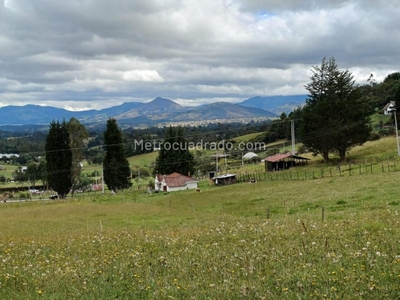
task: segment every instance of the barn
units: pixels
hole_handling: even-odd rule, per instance
[[[268,157],[264,160],[265,166],[265,171],[277,171],[289,169],[289,168],[301,165],[305,165],[309,159],[290,153],[285,153],[287,154],[278,154]]]

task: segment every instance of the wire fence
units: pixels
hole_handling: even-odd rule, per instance
[[[261,169],[248,172],[240,172],[236,173],[237,182],[261,181],[274,180],[283,180],[287,181],[292,180],[313,180],[318,179],[351,176],[395,172],[400,171],[400,160],[396,157],[393,158],[379,161],[375,160],[371,160],[370,162],[363,161],[358,163],[352,162],[346,164],[342,163],[335,166],[326,166],[318,168],[306,167],[308,168],[300,167],[294,167],[285,170],[271,171],[267,171]]]

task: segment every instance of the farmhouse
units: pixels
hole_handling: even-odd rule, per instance
[[[396,110],[395,106],[395,102],[393,101],[391,101],[385,105],[383,109],[384,113],[384,115],[391,115],[389,114],[393,113],[391,112]]]
[[[285,154],[278,154],[268,157],[264,160],[265,166],[265,171],[274,171],[283,170],[300,165],[305,165],[309,159],[295,155],[291,153],[287,153]]]
[[[224,174],[226,175],[222,175],[215,177],[212,178],[212,179],[215,185],[228,185],[232,184],[236,182],[236,174]]]
[[[157,174],[155,178],[155,190],[158,191],[168,191],[168,192],[181,190],[192,189],[197,189],[198,180],[197,182],[197,180],[187,176],[181,174],[176,172],[173,173],[169,175],[165,175]]]

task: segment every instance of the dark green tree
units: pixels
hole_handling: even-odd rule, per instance
[[[196,162],[192,153],[189,148],[189,145],[184,135],[184,129],[181,127],[176,127],[176,128],[169,126],[166,131],[165,137],[160,149],[159,154],[156,160],[155,172],[159,174],[170,174],[176,172],[184,175],[189,176],[193,175],[196,169]]]
[[[71,176],[72,154],[70,146],[70,137],[67,124],[64,119],[62,123],[53,121],[50,125],[49,132],[47,136],[45,145],[46,159],[46,163],[47,183],[49,184],[50,188],[57,192],[60,199],[65,199],[72,186]]]
[[[46,164],[46,160],[45,158],[41,158],[37,167],[37,179],[43,182],[43,188],[47,187],[47,179]]]
[[[35,187],[36,182],[39,178],[39,164],[36,163],[31,161],[31,162],[28,163],[26,171],[27,180],[28,180],[31,186]]]
[[[104,139],[106,154],[103,162],[104,174],[104,179],[105,183],[110,191],[116,191],[129,188],[132,184],[130,180],[130,170],[129,163],[125,156],[124,152],[122,132],[118,127],[117,123],[115,119],[112,118],[107,121],[107,125],[106,130],[104,133]]]
[[[71,178],[72,184],[72,188],[71,190],[72,196],[81,177],[81,171],[82,167],[81,166],[83,158],[82,150],[85,146],[85,142],[89,135],[87,130],[76,118],[72,117],[67,124],[70,137],[70,143],[72,154]]]
[[[302,142],[307,147],[316,155],[321,154],[325,161],[329,161],[329,154],[333,152],[337,153],[340,157],[341,161],[345,161],[346,152],[354,146],[363,144],[369,138],[371,131],[369,117],[370,111],[368,106],[363,102],[351,73],[347,70],[340,70],[334,58],[328,59],[324,58],[320,66],[313,66],[312,71],[311,82],[305,85],[305,87],[309,93],[306,103],[303,109],[302,136]]]

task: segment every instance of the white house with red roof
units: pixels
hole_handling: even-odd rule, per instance
[[[165,175],[157,174],[155,177],[155,191],[165,191],[169,192],[182,190],[193,189],[197,189],[198,185],[198,181],[195,179],[181,174],[179,173],[175,172],[169,175]]]

